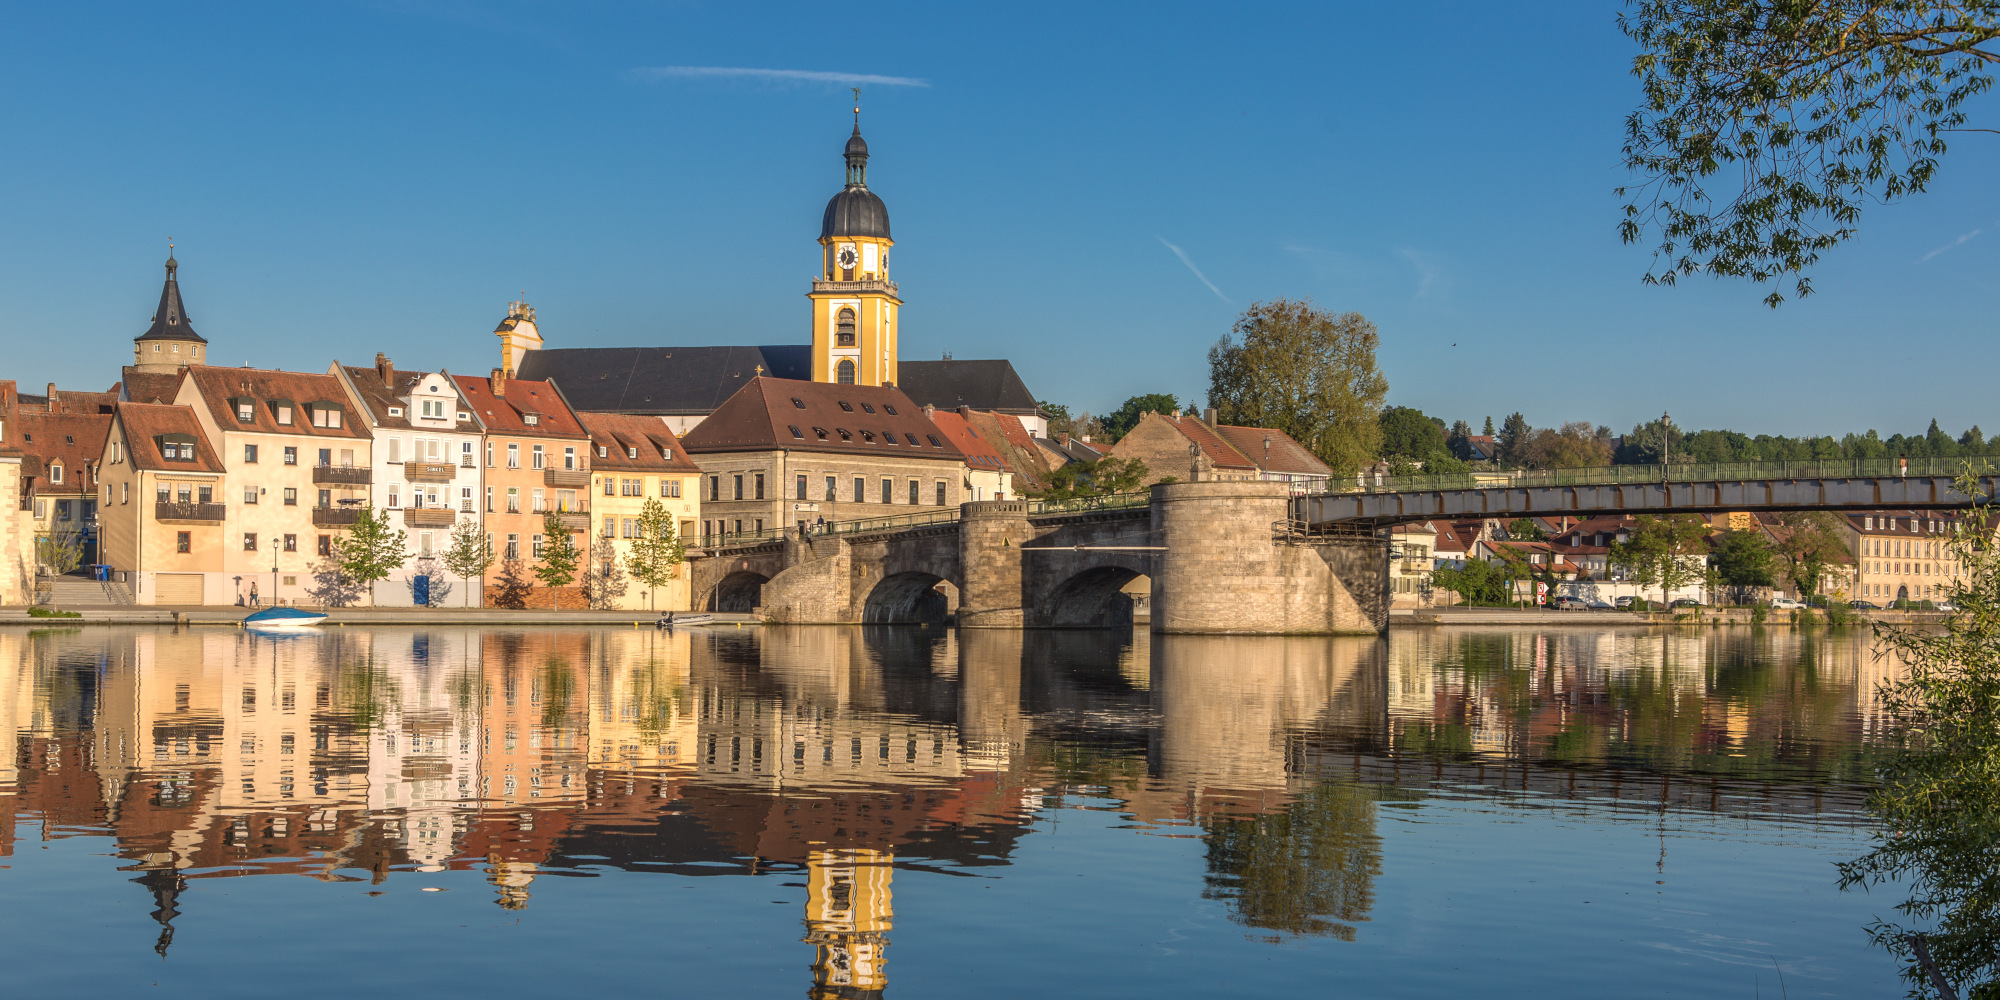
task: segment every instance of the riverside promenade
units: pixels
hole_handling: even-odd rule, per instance
[[[323,626],[361,626],[406,625],[485,627],[511,626],[653,626],[662,613],[650,611],[573,611],[483,608],[415,608],[369,607],[323,610],[329,616]],[[63,627],[82,625],[173,625],[238,626],[253,609],[230,606],[196,607],[97,607],[79,606],[62,610],[77,612],[81,617],[31,617],[24,608],[0,608],[0,626]],[[762,623],[757,616],[741,613],[716,613],[709,627],[735,628]]]

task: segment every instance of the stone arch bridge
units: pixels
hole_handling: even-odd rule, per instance
[[[1374,633],[1387,626],[1387,541],[1371,531],[1311,534],[1292,531],[1291,499],[1284,483],[1204,482],[1155,486],[1142,504],[1096,509],[1065,509],[1021,500],[966,503],[958,519],[936,524],[889,524],[877,530],[805,535],[716,548],[690,563],[697,606],[712,610],[757,610],[771,621],[793,623],[911,623],[954,619],[963,627],[1091,627],[1121,624],[1121,588],[1142,575],[1152,582],[1152,629],[1167,632],[1254,633]]]

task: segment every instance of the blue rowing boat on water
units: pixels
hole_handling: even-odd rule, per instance
[[[248,615],[242,622],[246,627],[273,628],[291,628],[318,625],[328,617],[324,613],[288,607],[270,607]]]

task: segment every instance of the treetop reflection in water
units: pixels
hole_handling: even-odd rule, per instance
[[[1667,814],[1845,826],[1857,821],[1878,709],[1869,693],[1883,666],[1860,644],[1793,633],[1615,630],[1411,632],[1380,639],[1150,637],[1143,632],[770,628],[706,633],[615,630],[342,629],[283,639],[222,630],[0,631],[0,724],[15,736],[16,752],[0,760],[0,855],[18,857],[25,829],[44,841],[111,837],[136,909],[150,911],[161,956],[191,912],[189,888],[215,878],[268,873],[386,885],[393,873],[470,874],[508,911],[531,912],[548,876],[625,870],[683,876],[776,874],[802,889],[814,995],[858,996],[885,989],[895,872],[980,874],[1039,864],[1031,847],[1068,809],[1122,816],[1117,850],[1148,857],[1195,839],[1185,898],[1211,900],[1248,940],[1357,942],[1382,906],[1386,813],[1474,800],[1505,809],[1569,808],[1602,821],[1665,824]]]

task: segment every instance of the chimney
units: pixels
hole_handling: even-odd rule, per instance
[[[923,412],[927,420],[933,417],[935,412],[935,408],[933,404],[926,403],[923,407]]]
[[[57,411],[57,387],[55,383],[47,383],[47,402],[46,407],[48,412],[53,413]]]
[[[1212,406],[1203,410],[1202,420],[1211,427],[1217,426],[1218,416],[1218,410]]]
[[[1177,421],[1182,417],[1182,409],[1176,408],[1172,414],[1172,418]]]
[[[960,404],[956,409],[958,414],[963,418],[969,418],[972,409],[967,405]]]
[[[1065,432],[1066,433],[1058,433],[1058,442],[1065,448],[1069,447],[1071,438],[1069,434]]]
[[[492,368],[489,377],[489,386],[493,394],[497,397],[504,396],[508,380],[506,373],[500,368]]]
[[[385,384],[393,387],[393,366],[389,358],[383,353],[378,352],[375,358],[375,368],[379,376]]]

